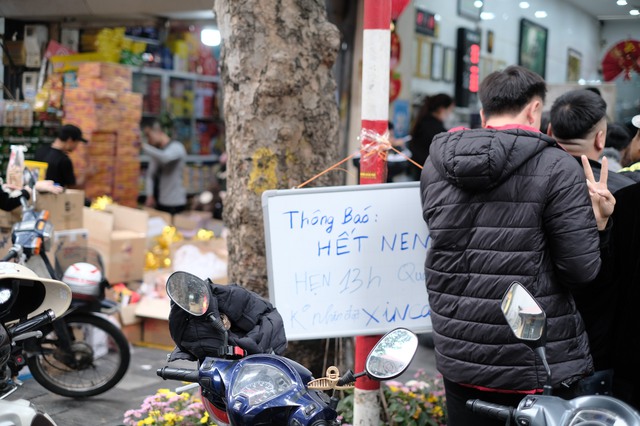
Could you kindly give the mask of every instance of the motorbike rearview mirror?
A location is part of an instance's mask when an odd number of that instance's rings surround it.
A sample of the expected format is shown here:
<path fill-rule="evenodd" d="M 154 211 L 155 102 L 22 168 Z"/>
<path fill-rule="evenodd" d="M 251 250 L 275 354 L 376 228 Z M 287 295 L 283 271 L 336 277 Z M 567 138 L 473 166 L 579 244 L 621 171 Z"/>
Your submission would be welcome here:
<path fill-rule="evenodd" d="M 547 324 L 545 312 L 528 290 L 521 284 L 514 281 L 505 293 L 502 300 L 501 307 L 504 316 L 513 334 L 520 340 L 533 348 L 541 360 L 545 368 L 547 380 L 543 390 L 543 394 L 550 395 L 552 390 L 552 381 L 551 370 L 547 362 L 545 346 L 546 340 L 546 328 Z"/>
<path fill-rule="evenodd" d="M 366 359 L 365 368 L 367 375 L 372 378 L 378 380 L 387 380 L 392 379 L 402 374 L 407 368 L 415 355 L 418 345 L 418 337 L 412 332 L 403 328 L 398 328 L 389 332 L 381 338 L 371 351 Z"/>
<path fill-rule="evenodd" d="M 194 275 L 183 271 L 176 271 L 168 278 L 166 288 L 167 293 L 171 300 L 184 310 L 195 316 L 202 316 L 206 314 L 209 307 L 211 296 L 208 284 L 205 281 Z"/>
<path fill-rule="evenodd" d="M 519 339 L 527 342 L 538 343 L 542 341 L 545 335 L 546 323 L 546 315 L 536 300 L 522 284 L 514 281 L 503 297 L 501 305 L 502 311 L 506 320 L 515 336 Z"/>

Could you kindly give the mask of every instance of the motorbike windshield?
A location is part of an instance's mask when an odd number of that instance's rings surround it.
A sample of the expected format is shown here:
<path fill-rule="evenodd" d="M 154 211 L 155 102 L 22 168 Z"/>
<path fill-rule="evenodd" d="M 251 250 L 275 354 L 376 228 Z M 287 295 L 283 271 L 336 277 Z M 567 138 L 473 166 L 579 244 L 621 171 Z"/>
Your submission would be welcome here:
<path fill-rule="evenodd" d="M 100 253 L 95 248 L 78 246 L 64 247 L 64 246 L 56 251 L 55 260 L 55 270 L 58 277 L 62 277 L 70 266 L 77 263 L 88 263 L 96 267 L 100 270 L 102 276 L 104 276 L 104 267 Z"/>

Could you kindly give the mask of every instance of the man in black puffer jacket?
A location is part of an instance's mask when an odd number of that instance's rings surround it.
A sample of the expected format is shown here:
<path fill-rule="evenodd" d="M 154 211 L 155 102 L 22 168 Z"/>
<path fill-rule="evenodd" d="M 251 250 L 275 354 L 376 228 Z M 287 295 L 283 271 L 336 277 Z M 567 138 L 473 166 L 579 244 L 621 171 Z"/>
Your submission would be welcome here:
<path fill-rule="evenodd" d="M 606 188 L 606 182 L 590 182 L 588 191 L 584 173 L 574 159 L 549 137 L 538 131 L 547 85 L 538 75 L 516 65 L 488 76 L 482 83 L 479 94 L 482 105 L 482 129 L 455 129 L 435 137 L 421 176 L 423 216 L 429 228 L 431 242 L 425 263 L 426 281 L 431 309 L 437 367 L 444 376 L 450 426 L 504 424 L 475 416 L 463 407 L 469 398 L 516 406 L 524 394 L 540 392 L 546 381 L 545 370 L 532 349 L 517 340 L 504 319 L 500 306 L 501 298 L 512 282 L 519 281 L 533 294 L 548 316 L 547 358 L 551 367 L 554 387 L 567 389 L 594 370 L 583 322 L 569 290 L 584 285 L 595 279 L 600 269 L 600 230 L 604 230 L 615 201 Z"/>

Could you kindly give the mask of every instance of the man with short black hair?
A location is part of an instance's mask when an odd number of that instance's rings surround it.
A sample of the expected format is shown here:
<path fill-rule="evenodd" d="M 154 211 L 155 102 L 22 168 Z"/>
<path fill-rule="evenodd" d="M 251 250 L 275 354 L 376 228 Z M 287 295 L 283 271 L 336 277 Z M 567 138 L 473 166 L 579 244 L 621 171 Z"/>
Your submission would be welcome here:
<path fill-rule="evenodd" d="M 543 366 L 533 351 L 515 338 L 501 311 L 500 300 L 514 280 L 523 284 L 541 305 L 549 318 L 547 356 L 552 373 L 552 384 L 558 394 L 573 397 L 580 380 L 594 371 L 584 324 L 575 306 L 570 290 L 595 280 L 600 270 L 600 230 L 605 230 L 615 202 L 603 182 L 596 182 L 591 174 L 585 186 L 585 171 L 591 172 L 586 158 L 583 171 L 571 156 L 557 146 L 556 141 L 539 131 L 546 90 L 545 80 L 523 67 L 511 66 L 488 75 L 480 87 L 482 129 L 455 129 L 435 136 L 421 176 L 421 194 L 423 213 L 432 240 L 425 261 L 425 274 L 431 312 L 437 367 L 444 377 L 449 426 L 491 426 L 504 424 L 475 415 L 465 408 L 466 400 L 475 398 L 515 407 L 526 394 L 540 392 L 547 379 Z"/>
<path fill-rule="evenodd" d="M 606 104 L 602 97 L 591 91 L 584 89 L 577 89 L 563 94 L 555 100 L 551 109 L 550 134 L 564 149 L 580 161 L 580 156 L 585 155 L 588 159 L 595 178 L 599 180 L 601 168 L 599 161 L 606 144 L 607 129 Z M 631 179 L 618 173 L 610 173 L 607 181 L 609 190 L 614 194 L 621 188 L 636 183 Z"/>
<path fill-rule="evenodd" d="M 46 178 L 65 188 L 71 188 L 76 187 L 77 183 L 72 162 L 68 155 L 75 150 L 80 142 L 87 143 L 88 141 L 83 137 L 81 129 L 74 125 L 66 124 L 59 129 L 58 136 L 51 145 L 43 145 L 36 151 L 35 156 L 36 161 L 46 162 L 48 164 Z"/>

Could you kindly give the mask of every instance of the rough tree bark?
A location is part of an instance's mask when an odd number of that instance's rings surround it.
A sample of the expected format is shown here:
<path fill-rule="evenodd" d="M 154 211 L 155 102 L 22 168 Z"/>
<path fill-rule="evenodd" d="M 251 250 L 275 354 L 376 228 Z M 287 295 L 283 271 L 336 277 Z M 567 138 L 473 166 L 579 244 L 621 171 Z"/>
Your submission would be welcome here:
<path fill-rule="evenodd" d="M 240 284 L 263 295 L 267 294 L 267 284 L 261 195 L 267 189 L 292 188 L 337 161 L 338 110 L 335 98 L 336 85 L 331 75 L 331 68 L 336 58 L 340 40 L 338 29 L 327 21 L 324 0 L 215 0 L 214 7 L 223 42 L 221 57 L 221 72 L 224 94 L 224 108 L 228 162 L 227 194 L 224 207 L 224 219 L 229 231 L 229 281 Z M 334 175 L 321 178 L 314 182 L 314 186 L 334 185 Z"/>
<path fill-rule="evenodd" d="M 336 59 L 340 42 L 340 35 L 336 27 L 327 20 L 324 0 L 215 0 L 214 9 L 222 36 L 221 71 L 224 94 L 224 109 L 228 158 L 227 194 L 224 207 L 224 219 L 229 231 L 229 280 L 265 296 L 268 292 L 261 196 L 264 190 L 290 188 L 297 185 L 338 161 L 338 134 L 339 118 L 336 100 L 336 85 L 330 72 Z M 322 356 L 323 345 L 317 341 L 289 347 L 296 353 L 295 358 L 317 365 L 318 355 Z M 310 186 L 329 186 L 339 183 L 340 175 L 330 173 L 313 182 Z"/>

